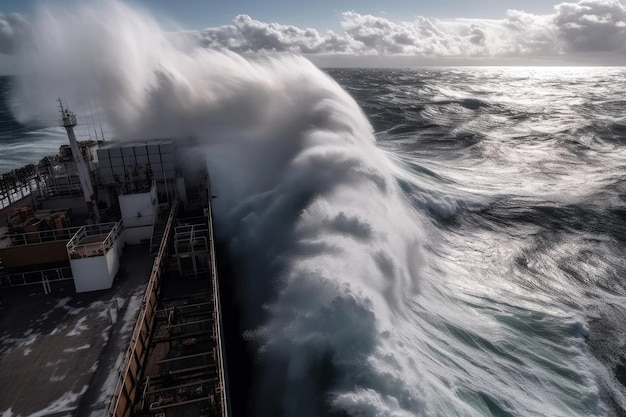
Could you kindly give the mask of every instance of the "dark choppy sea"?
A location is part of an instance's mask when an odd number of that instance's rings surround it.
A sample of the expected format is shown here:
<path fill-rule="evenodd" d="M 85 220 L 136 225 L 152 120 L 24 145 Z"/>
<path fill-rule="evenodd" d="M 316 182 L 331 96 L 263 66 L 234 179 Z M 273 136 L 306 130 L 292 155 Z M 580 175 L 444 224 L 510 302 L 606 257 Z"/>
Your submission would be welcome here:
<path fill-rule="evenodd" d="M 63 135 L 63 128 L 57 127 L 56 120 L 47 120 L 40 123 L 29 125 L 24 125 L 15 120 L 11 112 L 11 90 L 14 80 L 10 77 L 0 76 L 0 173 L 4 173 L 12 169 L 31 163 L 37 163 L 43 156 L 56 154 L 60 145 L 68 140 Z"/>
<path fill-rule="evenodd" d="M 334 70 L 329 73 L 357 99 L 375 128 L 378 144 L 396 164 L 396 178 L 425 226 L 426 269 L 427 285 L 407 308 L 402 350 L 416 370 L 411 385 L 426 386 L 435 393 L 428 407 L 436 415 L 558 416 L 624 415 L 626 376 L 626 152 L 626 70 L 604 68 L 443 68 L 412 70 Z M 409 378 L 397 378 L 400 386 Z"/>
<path fill-rule="evenodd" d="M 378 151 L 338 151 L 330 145 L 294 159 L 274 177 L 290 179 L 238 207 L 248 235 L 232 226 L 232 246 L 240 243 L 238 257 L 255 247 L 273 246 L 272 260 L 264 260 L 262 272 L 281 271 L 281 280 L 248 281 L 247 288 L 234 287 L 245 304 L 256 298 L 248 292 L 270 293 L 259 300 L 264 319 L 242 321 L 251 348 L 254 398 L 234 398 L 255 405 L 234 407 L 252 414 L 385 416 L 620 416 L 626 414 L 626 95 L 626 70 L 613 68 L 428 68 L 409 70 L 336 69 L 326 71 L 358 102 L 374 130 Z M 11 79 L 0 79 L 0 172 L 54 153 L 65 138 L 52 120 L 37 126 L 22 126 L 11 117 L 6 103 Z M 254 219 L 266 215 L 255 207 L 274 207 L 289 231 L 270 230 L 292 241 L 282 245 L 262 239 L 269 229 L 254 230 Z M 297 190 L 307 190 L 302 202 L 281 206 L 272 192 L 298 182 Z M 358 128 L 344 126 L 351 113 L 348 109 L 323 127 L 359 136 Z M 288 176 L 299 164 L 311 169 L 314 175 Z M 272 171 L 278 158 L 272 153 L 263 172 Z M 395 186 L 377 172 L 390 172 Z"/>

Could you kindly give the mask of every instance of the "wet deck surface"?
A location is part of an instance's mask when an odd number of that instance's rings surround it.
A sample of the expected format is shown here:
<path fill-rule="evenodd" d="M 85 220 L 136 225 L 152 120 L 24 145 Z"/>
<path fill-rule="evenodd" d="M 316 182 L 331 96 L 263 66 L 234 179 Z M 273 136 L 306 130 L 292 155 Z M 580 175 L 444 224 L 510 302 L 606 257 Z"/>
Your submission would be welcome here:
<path fill-rule="evenodd" d="M 107 408 L 118 377 L 117 371 L 127 347 L 152 266 L 153 257 L 149 255 L 147 245 L 126 246 L 122 256 L 120 270 L 111 289 L 91 293 L 75 294 L 73 281 L 52 282 L 52 294 L 45 295 L 42 287 L 37 285 L 0 290 L 0 415 L 4 417 L 36 414 L 44 416 L 102 416 Z"/>

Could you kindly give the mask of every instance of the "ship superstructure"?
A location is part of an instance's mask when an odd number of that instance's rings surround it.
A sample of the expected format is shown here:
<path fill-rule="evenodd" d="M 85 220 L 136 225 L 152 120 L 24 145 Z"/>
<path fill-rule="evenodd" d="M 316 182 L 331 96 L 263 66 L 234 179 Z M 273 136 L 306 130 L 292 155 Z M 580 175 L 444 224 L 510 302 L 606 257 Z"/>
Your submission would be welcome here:
<path fill-rule="evenodd" d="M 115 291 L 116 277 L 123 267 L 125 247 L 142 245 L 154 258 L 151 274 L 145 277 L 146 286 L 127 350 L 116 373 L 119 377 L 106 412 L 108 416 L 166 416 L 171 415 L 228 416 L 228 405 L 222 339 L 219 287 L 215 265 L 209 183 L 206 169 L 186 169 L 179 141 L 171 139 L 148 139 L 136 141 L 80 142 L 75 137 L 76 116 L 61 104 L 61 124 L 67 130 L 70 146 L 61 147 L 59 155 L 42 159 L 39 165 L 23 169 L 25 176 L 11 188 L 6 180 L 3 184 L 3 194 L 9 198 L 10 205 L 2 210 L 0 217 L 0 288 L 31 286 L 42 289 L 45 294 L 54 294 L 56 286 L 72 281 L 75 292 Z"/>

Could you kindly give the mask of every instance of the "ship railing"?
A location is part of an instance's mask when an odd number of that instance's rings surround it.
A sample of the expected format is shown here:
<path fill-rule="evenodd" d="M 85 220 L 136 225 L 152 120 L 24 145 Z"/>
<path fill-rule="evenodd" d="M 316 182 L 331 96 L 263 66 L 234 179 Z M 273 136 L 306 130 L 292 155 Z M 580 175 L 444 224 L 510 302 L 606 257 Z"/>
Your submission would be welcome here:
<path fill-rule="evenodd" d="M 59 197 L 65 197 L 78 196 L 82 195 L 82 189 L 80 183 L 74 183 L 70 184 L 62 184 L 56 185 L 50 184 L 44 185 L 38 188 L 36 192 L 36 196 L 41 199 L 45 199 Z"/>
<path fill-rule="evenodd" d="M 104 256 L 116 242 L 123 228 L 122 221 L 105 223 L 82 226 L 68 242 L 66 246 L 68 255 L 72 259 L 83 258 L 95 256 Z M 95 240 L 89 238 L 96 238 L 102 236 L 106 236 L 102 239 Z"/>
<path fill-rule="evenodd" d="M 129 345 L 119 370 L 119 378 L 107 411 L 107 417 L 126 417 L 130 416 L 138 394 L 138 387 L 142 372 L 142 368 L 148 353 L 149 339 L 155 325 L 158 300 L 162 275 L 168 260 L 170 238 L 178 208 L 178 201 L 174 199 L 166 225 L 159 249 L 155 258 L 150 278 L 147 285 L 143 300 L 142 307 L 139 312 L 131 337 Z"/>
<path fill-rule="evenodd" d="M 17 273 L 11 273 L 4 275 L 0 275 L 0 287 L 13 287 L 39 284 L 43 284 L 45 290 L 47 283 L 57 281 L 68 280 L 72 279 L 72 272 L 70 267 L 60 267 L 62 268 L 57 268 Z"/>
<path fill-rule="evenodd" d="M 174 372 L 179 372 L 194 369 L 200 369 L 209 367 L 213 367 L 217 364 L 215 358 L 216 356 L 214 351 L 209 351 L 196 354 L 177 357 L 162 360 L 158 362 L 159 373 L 163 375 Z"/>
<path fill-rule="evenodd" d="M 219 417 L 230 417 L 230 402 L 228 391 L 228 386 L 227 375 L 225 371 L 227 369 L 226 360 L 223 343 L 224 333 L 222 326 L 222 320 L 221 301 L 219 291 L 219 283 L 218 279 L 215 255 L 214 232 L 212 210 L 212 206 L 209 201 L 207 213 L 208 211 L 209 248 L 212 288 L 213 288 L 215 325 L 216 341 L 217 347 L 216 351 L 217 355 L 217 362 L 219 379 L 217 392 L 220 397 L 222 408 L 222 415 Z M 211 196 L 211 192 L 209 189 L 209 196 Z"/>
<path fill-rule="evenodd" d="M 63 241 L 68 241 L 79 231 L 80 227 L 72 227 L 68 228 L 56 229 L 34 232 L 5 235 L 3 239 L 7 241 L 4 247 L 15 247 Z"/>
<path fill-rule="evenodd" d="M 13 203 L 29 195 L 33 190 L 37 189 L 39 175 L 35 165 L 30 164 L 25 166 L 0 175 L 0 208 L 4 208 L 9 206 Z"/>
<path fill-rule="evenodd" d="M 11 204 L 31 195 L 31 191 L 37 190 L 34 184 L 29 185 L 20 185 L 13 188 L 7 191 L 0 190 L 0 209 L 8 208 Z"/>
<path fill-rule="evenodd" d="M 187 414 L 182 410 L 179 414 L 177 409 L 180 407 L 190 407 L 190 410 L 198 410 L 198 408 L 215 408 L 215 402 L 214 393 L 216 390 L 216 379 L 209 374 L 207 378 L 170 387 L 157 389 L 145 392 L 149 403 L 148 407 L 151 413 L 158 413 L 157 415 L 170 415 L 169 411 L 173 411 L 171 415 L 193 415 Z"/>
<path fill-rule="evenodd" d="M 204 224 L 198 224 L 179 226 L 175 228 L 175 243 L 174 245 L 176 254 L 199 252 L 205 252 L 209 250 L 208 240 L 209 234 L 208 226 L 205 222 Z"/>

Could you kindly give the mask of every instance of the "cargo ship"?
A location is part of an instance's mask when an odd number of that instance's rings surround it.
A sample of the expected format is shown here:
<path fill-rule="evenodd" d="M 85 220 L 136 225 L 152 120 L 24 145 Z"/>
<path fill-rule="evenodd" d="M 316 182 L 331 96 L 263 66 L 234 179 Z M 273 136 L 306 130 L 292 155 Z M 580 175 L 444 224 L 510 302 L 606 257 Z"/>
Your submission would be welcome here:
<path fill-rule="evenodd" d="M 78 141 L 75 136 L 76 116 L 59 101 L 62 125 L 67 131 L 69 142 L 55 155 L 0 176 L 0 343 L 0 385 L 8 387 L 0 397 L 0 415 L 105 415 L 109 417 L 151 416 L 230 416 L 220 297 L 214 246 L 210 183 L 206 168 L 198 163 L 192 168 L 186 159 L 183 141 L 172 139 L 143 139 L 135 141 Z"/>

